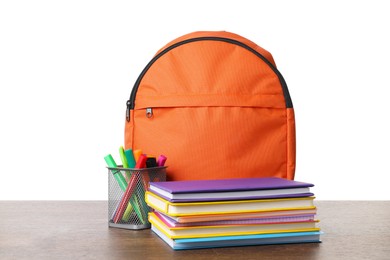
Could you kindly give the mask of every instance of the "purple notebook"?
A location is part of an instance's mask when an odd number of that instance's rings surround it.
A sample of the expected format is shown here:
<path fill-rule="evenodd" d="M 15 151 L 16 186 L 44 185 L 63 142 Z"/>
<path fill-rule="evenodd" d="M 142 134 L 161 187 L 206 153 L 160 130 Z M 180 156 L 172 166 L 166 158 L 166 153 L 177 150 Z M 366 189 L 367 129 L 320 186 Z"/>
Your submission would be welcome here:
<path fill-rule="evenodd" d="M 309 188 L 314 186 L 313 184 L 273 177 L 269 178 L 248 178 L 234 179 L 212 180 L 175 181 L 159 182 L 150 182 L 150 191 L 172 202 L 199 201 L 241 200 L 246 199 L 279 198 L 298 197 L 313 196 L 313 193 L 310 192 Z"/>

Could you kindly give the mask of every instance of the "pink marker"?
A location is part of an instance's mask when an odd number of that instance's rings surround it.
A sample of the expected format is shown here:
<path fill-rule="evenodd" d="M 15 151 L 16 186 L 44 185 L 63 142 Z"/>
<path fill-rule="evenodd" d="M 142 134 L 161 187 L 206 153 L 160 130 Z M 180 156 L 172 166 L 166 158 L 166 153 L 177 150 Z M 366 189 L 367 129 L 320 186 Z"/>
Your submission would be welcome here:
<path fill-rule="evenodd" d="M 133 174 L 130 179 L 129 183 L 121 199 L 119 206 L 116 211 L 113 219 L 114 223 L 118 223 L 123 216 L 123 215 L 131 197 L 136 187 L 137 181 L 137 180 L 139 177 L 139 175 L 135 174 Z"/>
<path fill-rule="evenodd" d="M 167 159 L 167 157 L 163 155 L 160 155 L 157 161 L 157 165 L 160 166 L 164 166 Z"/>

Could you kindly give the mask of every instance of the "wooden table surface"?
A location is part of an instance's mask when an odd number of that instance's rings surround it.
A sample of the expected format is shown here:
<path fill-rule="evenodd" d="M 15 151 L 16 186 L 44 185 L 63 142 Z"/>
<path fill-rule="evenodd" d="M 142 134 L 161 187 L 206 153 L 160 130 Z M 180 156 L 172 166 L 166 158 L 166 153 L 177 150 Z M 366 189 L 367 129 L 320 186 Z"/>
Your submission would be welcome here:
<path fill-rule="evenodd" d="M 153 259 L 209 259 L 332 259 L 390 259 L 390 201 L 315 201 L 318 211 L 319 226 L 325 233 L 322 237 L 322 243 L 310 244 L 272 245 L 174 251 L 149 230 L 135 231 L 113 228 L 109 228 L 107 224 L 107 201 L 0 201 L 0 259 Z"/>

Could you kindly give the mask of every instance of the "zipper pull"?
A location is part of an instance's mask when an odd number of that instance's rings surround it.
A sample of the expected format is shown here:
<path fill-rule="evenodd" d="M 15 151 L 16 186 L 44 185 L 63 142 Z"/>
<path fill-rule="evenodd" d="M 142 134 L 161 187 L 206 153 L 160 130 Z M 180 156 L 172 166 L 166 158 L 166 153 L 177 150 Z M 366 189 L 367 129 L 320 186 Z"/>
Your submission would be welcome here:
<path fill-rule="evenodd" d="M 146 108 L 146 117 L 148 118 L 152 118 L 153 117 L 153 113 L 152 108 Z"/>
<path fill-rule="evenodd" d="M 126 103 L 127 108 L 126 111 L 126 118 L 127 122 L 130 122 L 130 112 L 131 102 L 129 99 Z"/>

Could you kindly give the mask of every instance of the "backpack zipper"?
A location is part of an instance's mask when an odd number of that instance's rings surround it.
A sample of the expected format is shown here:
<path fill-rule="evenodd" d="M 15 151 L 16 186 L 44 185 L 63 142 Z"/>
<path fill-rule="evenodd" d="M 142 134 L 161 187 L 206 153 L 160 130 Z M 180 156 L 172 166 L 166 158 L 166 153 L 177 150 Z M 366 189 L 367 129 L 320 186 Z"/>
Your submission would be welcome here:
<path fill-rule="evenodd" d="M 148 118 L 152 118 L 153 117 L 153 113 L 152 108 L 146 108 L 146 117 Z"/>
<path fill-rule="evenodd" d="M 239 41 L 228 38 L 218 37 L 196 37 L 198 38 L 193 38 L 178 42 L 170 46 L 163 50 L 158 54 L 148 63 L 139 76 L 136 81 L 131 92 L 130 99 L 126 103 L 127 107 L 126 114 L 126 119 L 128 123 L 130 120 L 130 110 L 135 108 L 135 97 L 139 86 L 143 78 L 146 73 L 155 62 L 162 56 L 173 49 L 182 45 L 185 44 L 198 41 L 207 41 L 205 40 L 214 41 L 220 41 L 229 43 L 237 45 L 246 49 L 252 52 L 266 63 L 273 71 L 278 77 L 282 87 L 284 98 L 285 98 L 286 108 L 291 108 L 293 107 L 291 98 L 288 90 L 287 85 L 283 77 L 276 67 L 261 54 L 249 46 Z"/>

